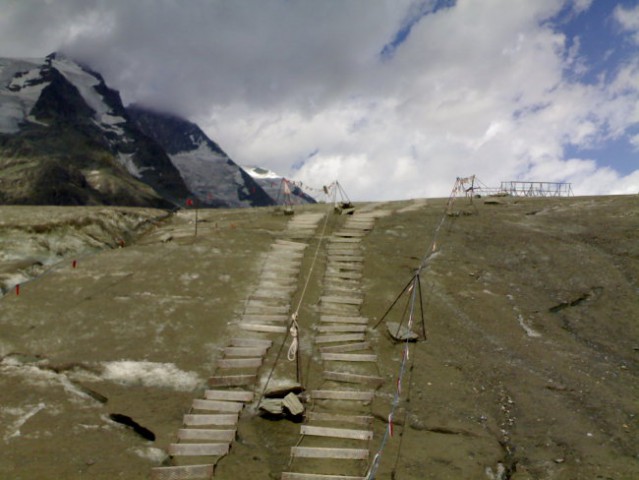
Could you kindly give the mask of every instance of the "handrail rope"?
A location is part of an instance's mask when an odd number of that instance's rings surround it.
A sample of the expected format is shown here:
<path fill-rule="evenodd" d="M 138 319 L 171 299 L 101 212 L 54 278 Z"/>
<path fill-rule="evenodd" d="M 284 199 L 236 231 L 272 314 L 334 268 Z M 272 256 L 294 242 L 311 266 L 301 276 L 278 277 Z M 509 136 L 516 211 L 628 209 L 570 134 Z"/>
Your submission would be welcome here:
<path fill-rule="evenodd" d="M 402 295 L 408 288 L 411 295 L 410 302 L 410 310 L 408 322 L 408 330 L 412 328 L 415 305 L 415 297 L 418 289 L 418 285 L 420 274 L 426 267 L 431 257 L 437 251 L 437 240 L 441 229 L 446 220 L 449 209 L 454 202 L 458 188 L 457 180 L 447 202 L 446 208 L 435 230 L 430 246 L 423 257 L 411 281 L 404 289 Z M 393 426 L 392 421 L 395 412 L 399 404 L 401 393 L 401 387 L 405 371 L 406 363 L 410 354 L 409 339 L 407 338 L 404 342 L 403 358 L 401 363 L 397 381 L 397 386 L 388 419 L 388 424 L 378 450 L 373 458 L 371 465 L 366 475 L 366 480 L 374 480 L 380 463 L 383 452 L 392 433 Z M 411 371 L 410 381 L 412 381 L 413 358 L 410 369 Z"/>

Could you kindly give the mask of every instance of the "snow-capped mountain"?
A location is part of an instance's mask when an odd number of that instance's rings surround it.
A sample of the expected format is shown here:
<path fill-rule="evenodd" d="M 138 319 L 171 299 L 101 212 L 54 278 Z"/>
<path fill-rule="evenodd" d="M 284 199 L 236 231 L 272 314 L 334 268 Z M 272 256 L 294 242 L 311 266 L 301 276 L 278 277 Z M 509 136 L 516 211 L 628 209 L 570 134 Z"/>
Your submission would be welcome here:
<path fill-rule="evenodd" d="M 162 147 L 141 132 L 128 115 L 117 91 L 108 88 L 99 74 L 61 55 L 53 54 L 43 59 L 0 59 L 0 203 L 82 204 L 110 204 L 167 207 L 180 203 L 191 194 L 179 173 Z"/>
<path fill-rule="evenodd" d="M 301 189 L 297 183 L 286 179 L 272 171 L 264 168 L 252 166 L 243 166 L 242 168 L 253 178 L 278 205 L 288 204 L 318 203 L 315 199 Z"/>
<path fill-rule="evenodd" d="M 133 104 L 128 109 L 129 114 L 143 132 L 162 146 L 180 172 L 190 190 L 195 194 L 202 205 L 215 206 L 241 207 L 274 205 L 275 203 L 257 182 L 240 167 L 230 159 L 228 155 L 195 124 L 174 115 L 158 112 Z"/>

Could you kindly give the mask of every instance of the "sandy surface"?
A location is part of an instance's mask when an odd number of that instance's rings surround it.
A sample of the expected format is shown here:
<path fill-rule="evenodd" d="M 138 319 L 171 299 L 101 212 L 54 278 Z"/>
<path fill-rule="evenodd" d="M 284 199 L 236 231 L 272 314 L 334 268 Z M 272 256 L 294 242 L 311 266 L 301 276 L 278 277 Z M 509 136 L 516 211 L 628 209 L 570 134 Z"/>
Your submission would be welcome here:
<path fill-rule="evenodd" d="M 428 340 L 411 346 L 412 371 L 405 381 L 393 436 L 384 448 L 377 478 L 416 479 L 639 479 L 639 202 L 636 196 L 556 199 L 499 199 L 497 204 L 458 200 L 454 208 L 463 214 L 446 218 L 437 238 L 437 250 L 420 276 Z M 267 251 L 291 219 L 268 209 L 201 211 L 198 236 L 194 237 L 193 212 L 180 213 L 153 226 L 137 238 L 131 233 L 124 249 L 104 241 L 101 246 L 80 242 L 63 254 L 57 267 L 21 286 L 19 297 L 11 288 L 0 301 L 0 434 L 4 452 L 0 459 L 0 479 L 83 478 L 149 478 L 151 469 L 167 461 L 166 452 L 194 398 L 201 398 L 213 366 L 257 282 Z M 429 248 L 445 207 L 443 199 L 358 206 L 393 213 L 377 219 L 374 228 L 362 241 L 364 268 L 362 313 L 376 323 L 412 276 Z M 216 478 L 276 479 L 287 468 L 290 448 L 299 440 L 299 424 L 261 419 L 246 409 L 230 454 L 219 462 Z M 386 379 L 368 409 L 375 417 L 371 453 L 379 449 L 393 395 L 403 346 L 391 342 L 382 326 L 368 334 L 379 357 L 378 370 Z M 301 310 L 302 342 L 308 389 L 320 387 L 318 358 L 310 339 L 316 321 L 325 259 L 321 255 L 310 278 Z M 4 208 L 0 210 L 0 242 L 15 234 L 15 225 L 32 223 L 34 211 Z M 114 412 L 129 416 L 157 435 L 151 442 L 109 419 Z M 310 238 L 300 277 L 306 279 L 319 237 Z M 48 210 L 49 218 L 86 215 L 86 208 Z M 334 232 L 346 219 L 331 213 L 327 229 Z M 112 225 L 111 236 L 119 238 L 131 224 Z M 324 212 L 327 205 L 302 207 L 299 212 Z M 392 310 L 389 320 L 401 321 L 403 308 Z M 145 211 L 143 215 L 157 220 L 164 212 Z M 83 256 L 72 268 L 73 247 Z M 278 374 L 293 375 L 289 364 Z M 11 253 L 10 243 L 3 243 L 3 254 Z"/>

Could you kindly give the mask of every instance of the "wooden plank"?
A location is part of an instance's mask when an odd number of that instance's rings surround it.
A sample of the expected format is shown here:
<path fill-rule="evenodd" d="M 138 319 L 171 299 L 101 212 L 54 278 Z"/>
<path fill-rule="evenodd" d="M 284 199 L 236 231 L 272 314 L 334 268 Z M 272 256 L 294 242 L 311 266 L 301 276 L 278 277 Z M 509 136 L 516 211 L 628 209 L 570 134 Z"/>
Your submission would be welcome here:
<path fill-rule="evenodd" d="M 323 302 L 330 303 L 335 303 L 353 305 L 360 305 L 363 303 L 363 299 L 354 297 L 344 296 L 323 296 L 319 299 Z"/>
<path fill-rule="evenodd" d="M 317 335 L 314 342 L 318 344 L 325 343 L 345 342 L 352 341 L 365 341 L 365 334 L 357 333 L 359 334 L 328 335 Z"/>
<path fill-rule="evenodd" d="M 192 404 L 192 408 L 200 410 L 207 410 L 223 412 L 228 412 L 237 413 L 241 411 L 244 405 L 243 403 L 239 402 L 227 401 L 223 401 L 207 399 L 194 399 Z"/>
<path fill-rule="evenodd" d="M 349 476 L 306 473 L 287 472 L 283 472 L 281 476 L 281 480 L 366 480 L 366 477 Z"/>
<path fill-rule="evenodd" d="M 178 429 L 178 439 L 182 441 L 208 441 L 231 442 L 235 439 L 236 431 L 235 429 L 231 430 L 207 429 Z"/>
<path fill-rule="evenodd" d="M 238 325 L 240 329 L 248 331 L 262 332 L 271 333 L 284 333 L 288 330 L 286 326 L 281 326 L 261 324 L 239 323 Z"/>
<path fill-rule="evenodd" d="M 230 345 L 236 347 L 255 347 L 259 346 L 269 348 L 272 346 L 272 340 L 267 339 L 244 337 L 236 337 L 231 339 Z"/>
<path fill-rule="evenodd" d="M 334 271 L 347 271 L 362 272 L 364 267 L 362 263 L 355 263 L 340 261 L 331 261 L 327 263 L 327 269 Z"/>
<path fill-rule="evenodd" d="M 223 426 L 236 425 L 238 421 L 238 414 L 188 414 L 183 417 L 184 426 Z"/>
<path fill-rule="evenodd" d="M 369 321 L 367 318 L 361 317 L 335 316 L 337 315 L 322 315 L 320 318 L 320 322 L 325 323 L 347 323 L 354 324 L 367 325 Z"/>
<path fill-rule="evenodd" d="M 244 314 L 276 314 L 287 315 L 290 310 L 290 305 L 266 305 L 262 303 L 256 303 L 254 302 L 247 305 Z"/>
<path fill-rule="evenodd" d="M 265 347 L 225 347 L 221 350 L 225 356 L 234 357 L 256 357 L 260 356 L 263 357 L 266 353 L 268 349 Z"/>
<path fill-rule="evenodd" d="M 348 325 L 345 324 L 341 325 L 322 325 L 317 327 L 317 331 L 321 333 L 338 332 L 366 332 L 369 326 L 365 325 L 358 325 L 352 324 Z"/>
<path fill-rule="evenodd" d="M 355 263 L 362 262 L 364 261 L 364 257 L 360 255 L 361 256 L 357 256 L 335 255 L 330 255 L 330 260 L 338 262 L 346 262 Z"/>
<path fill-rule="evenodd" d="M 206 443 L 202 444 L 190 443 L 184 443 L 178 444 L 174 443 L 169 445 L 168 452 L 170 456 L 219 456 L 228 454 L 229 448 L 229 443 Z"/>
<path fill-rule="evenodd" d="M 371 347 L 370 342 L 362 342 L 348 343 L 339 345 L 335 345 L 320 347 L 320 352 L 350 352 L 354 351 L 370 349 Z"/>
<path fill-rule="evenodd" d="M 308 246 L 308 244 L 299 242 L 294 242 L 280 239 L 276 239 L 275 244 L 277 245 L 281 245 L 290 247 L 299 250 L 305 250 Z"/>
<path fill-rule="evenodd" d="M 307 447 L 291 447 L 291 456 L 301 458 L 317 458 L 340 459 L 364 460 L 369 458 L 369 449 L 344 448 Z"/>
<path fill-rule="evenodd" d="M 334 428 L 306 425 L 302 425 L 300 432 L 303 435 L 350 439 L 361 440 L 370 440 L 373 436 L 373 432 L 368 430 L 361 430 L 338 428 Z"/>
<path fill-rule="evenodd" d="M 327 271 L 324 277 L 328 280 L 333 279 L 354 279 L 358 280 L 362 278 L 362 274 L 358 272 L 333 272 Z"/>
<path fill-rule="evenodd" d="M 369 425 L 373 422 L 373 417 L 368 415 L 351 415 L 337 414 L 322 412 L 313 412 L 309 411 L 305 414 L 309 421 L 316 421 L 335 422 L 339 424 L 348 423 L 358 425 Z"/>
<path fill-rule="evenodd" d="M 151 473 L 151 480 L 187 480 L 210 479 L 214 473 L 214 464 L 205 464 L 203 465 L 187 465 L 181 466 L 159 467 L 152 468 Z"/>
<path fill-rule="evenodd" d="M 333 237 L 328 241 L 331 243 L 337 244 L 338 243 L 343 243 L 341 244 L 348 243 L 359 243 L 361 242 L 361 238 L 357 238 L 337 237 Z"/>
<path fill-rule="evenodd" d="M 261 367 L 264 358 L 260 357 L 256 358 L 229 358 L 221 359 L 217 360 L 217 366 L 222 369 L 247 368 Z"/>
<path fill-rule="evenodd" d="M 256 383 L 257 376 L 254 374 L 250 374 L 246 375 L 240 375 L 218 376 L 214 376 L 209 378 L 208 382 L 209 386 L 215 387 L 216 386 L 235 386 L 252 385 Z"/>
<path fill-rule="evenodd" d="M 322 360 L 329 361 L 338 361 L 361 362 L 377 362 L 377 354 L 369 354 L 347 353 L 342 353 L 322 352 L 321 355 Z"/>
<path fill-rule="evenodd" d="M 204 395 L 206 399 L 215 400 L 237 401 L 242 402 L 249 402 L 253 401 L 254 396 L 254 392 L 250 391 L 217 390 L 208 389 L 210 390 L 205 390 Z"/>
<path fill-rule="evenodd" d="M 324 370 L 323 375 L 326 380 L 330 380 L 338 382 L 360 384 L 372 386 L 378 386 L 384 383 L 384 378 L 377 376 L 371 376 L 355 374 L 345 372 L 325 371 Z"/>
<path fill-rule="evenodd" d="M 311 398 L 316 399 L 341 400 L 370 401 L 373 399 L 374 393 L 373 391 L 340 390 L 339 390 L 315 390 L 311 392 Z"/>
<path fill-rule="evenodd" d="M 247 322 L 251 323 L 256 322 L 286 322 L 291 319 L 288 315 L 278 314 L 245 314 L 242 319 Z"/>

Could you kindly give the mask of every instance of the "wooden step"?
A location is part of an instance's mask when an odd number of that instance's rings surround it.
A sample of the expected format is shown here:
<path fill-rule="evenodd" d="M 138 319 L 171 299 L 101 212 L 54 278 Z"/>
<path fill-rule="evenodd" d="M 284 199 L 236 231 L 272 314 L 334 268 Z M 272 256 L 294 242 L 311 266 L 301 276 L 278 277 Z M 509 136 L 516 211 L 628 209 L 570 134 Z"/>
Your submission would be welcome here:
<path fill-rule="evenodd" d="M 242 322 L 254 323 L 267 322 L 279 323 L 277 322 L 285 323 L 290 320 L 290 316 L 281 314 L 245 314 L 242 318 Z"/>
<path fill-rule="evenodd" d="M 278 238 L 275 242 L 276 245 L 282 245 L 290 247 L 299 250 L 304 250 L 307 248 L 308 244 L 299 242 L 295 242 L 279 239 Z"/>
<path fill-rule="evenodd" d="M 366 350 L 371 348 L 370 342 L 356 342 L 352 343 L 348 343 L 337 345 L 333 345 L 320 347 L 320 352 L 332 352 L 336 353 L 341 352 L 349 352 L 361 350 Z"/>
<path fill-rule="evenodd" d="M 261 347 L 223 347 L 222 351 L 225 356 L 232 357 L 262 357 L 266 355 L 268 348 L 266 347 Z"/>
<path fill-rule="evenodd" d="M 205 464 L 203 465 L 187 465 L 181 466 L 159 467 L 152 468 L 151 473 L 151 480 L 187 480 L 210 479 L 214 473 L 214 464 Z"/>
<path fill-rule="evenodd" d="M 364 232 L 351 230 L 341 230 L 343 231 L 336 232 L 333 234 L 335 238 L 336 237 L 352 238 L 363 237 L 366 235 Z"/>
<path fill-rule="evenodd" d="M 263 357 L 257 357 L 255 358 L 231 358 L 221 359 L 217 360 L 217 366 L 222 369 L 243 368 L 247 368 L 260 367 L 263 362 Z"/>
<path fill-rule="evenodd" d="M 367 325 L 369 321 L 367 318 L 361 317 L 353 317 L 334 315 L 321 315 L 320 322 L 325 323 L 338 323 L 343 324 L 341 323 L 356 324 Z"/>
<path fill-rule="evenodd" d="M 256 347 L 258 346 L 268 348 L 272 347 L 272 340 L 246 337 L 237 337 L 230 340 L 230 345 L 236 347 Z"/>
<path fill-rule="evenodd" d="M 367 325 L 321 325 L 316 328 L 316 330 L 321 333 L 338 332 L 351 332 L 355 333 L 360 332 L 366 332 L 368 328 Z"/>
<path fill-rule="evenodd" d="M 339 390 L 315 390 L 311 392 L 311 398 L 314 399 L 341 400 L 370 401 L 374 398 L 374 391 Z"/>
<path fill-rule="evenodd" d="M 328 258 L 332 261 L 339 262 L 341 262 L 360 263 L 364 261 L 364 257 L 360 255 L 359 256 L 355 255 L 332 255 Z"/>
<path fill-rule="evenodd" d="M 331 335 L 318 335 L 315 339 L 315 343 L 319 344 L 326 343 L 345 342 L 352 341 L 365 341 L 365 334 L 361 333 L 357 333 L 355 334 Z"/>
<path fill-rule="evenodd" d="M 374 386 L 378 386 L 384 383 L 384 378 L 377 376 L 373 376 L 354 374 L 346 372 L 324 371 L 323 375 L 325 379 L 338 382 L 360 384 Z"/>
<path fill-rule="evenodd" d="M 238 414 L 188 414 L 183 417 L 184 426 L 223 426 L 236 425 L 238 421 Z"/>
<path fill-rule="evenodd" d="M 325 275 L 325 279 L 329 281 L 332 279 L 344 279 L 359 280 L 362 278 L 362 274 L 358 272 L 333 272 L 327 271 Z"/>
<path fill-rule="evenodd" d="M 373 417 L 368 415 L 351 415 L 337 414 L 322 412 L 314 412 L 310 411 L 306 413 L 306 418 L 310 421 L 316 421 L 335 422 L 339 424 L 348 423 L 358 425 L 369 425 L 373 422 Z"/>
<path fill-rule="evenodd" d="M 178 429 L 178 439 L 182 441 L 194 441 L 192 440 L 203 441 L 232 442 L 235 438 L 236 430 L 198 429 Z"/>
<path fill-rule="evenodd" d="M 205 443 L 201 444 L 191 443 L 174 443 L 169 445 L 168 452 L 170 456 L 219 456 L 226 455 L 229 450 L 229 443 Z"/>
<path fill-rule="evenodd" d="M 239 402 L 252 402 L 255 394 L 251 391 L 217 390 L 208 389 L 210 390 L 205 390 L 204 395 L 206 399 L 213 400 L 238 401 Z"/>
<path fill-rule="evenodd" d="M 263 324 L 245 323 L 239 323 L 238 325 L 240 329 L 247 331 L 261 332 L 270 333 L 286 333 L 288 329 L 286 326 L 272 325 Z"/>
<path fill-rule="evenodd" d="M 257 377 L 255 374 L 248 374 L 246 375 L 239 375 L 217 376 L 210 377 L 208 381 L 209 386 L 213 387 L 218 386 L 234 386 L 255 385 Z"/>
<path fill-rule="evenodd" d="M 353 305 L 362 305 L 364 299 L 350 296 L 323 296 L 319 299 L 323 302 L 328 303 L 333 303 Z"/>
<path fill-rule="evenodd" d="M 368 449 L 344 448 L 305 447 L 291 447 L 291 456 L 301 458 L 316 458 L 339 459 L 350 459 L 361 460 L 368 459 L 369 455 Z"/>
<path fill-rule="evenodd" d="M 244 405 L 243 403 L 239 402 L 225 401 L 205 399 L 194 399 L 192 404 L 192 408 L 200 410 L 207 410 L 223 412 L 229 412 L 236 413 L 241 411 Z"/>
<path fill-rule="evenodd" d="M 304 435 L 351 439 L 360 440 L 370 440 L 373 436 L 373 432 L 368 430 L 361 430 L 338 428 L 334 428 L 306 425 L 301 426 L 300 434 Z"/>
<path fill-rule="evenodd" d="M 375 354 L 344 353 L 322 352 L 321 355 L 322 360 L 329 361 L 339 361 L 362 362 L 377 362 L 377 355 Z"/>
<path fill-rule="evenodd" d="M 281 476 L 281 480 L 366 480 L 366 477 L 335 475 L 305 473 L 287 472 L 283 472 Z"/>

